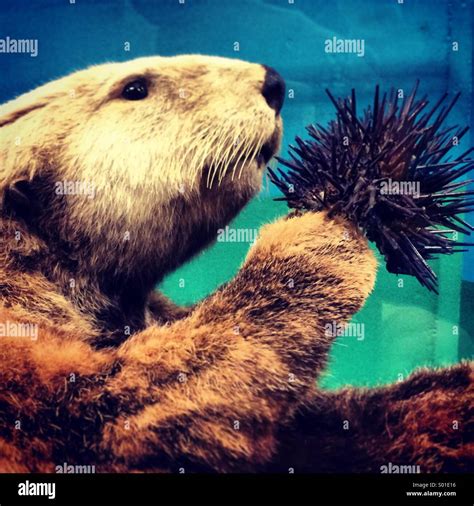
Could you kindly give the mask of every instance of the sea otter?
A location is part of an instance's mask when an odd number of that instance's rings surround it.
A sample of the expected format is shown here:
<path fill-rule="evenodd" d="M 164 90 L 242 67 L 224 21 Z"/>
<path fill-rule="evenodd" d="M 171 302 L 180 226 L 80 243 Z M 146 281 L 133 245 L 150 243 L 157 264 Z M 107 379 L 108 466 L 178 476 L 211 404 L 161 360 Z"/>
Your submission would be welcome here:
<path fill-rule="evenodd" d="M 465 470 L 472 464 L 472 369 L 468 363 L 437 371 L 421 371 L 397 385 L 372 390 L 352 389 L 328 393 L 316 388 L 333 339 L 325 330 L 328 323 L 348 321 L 372 291 L 376 273 L 376 260 L 359 229 L 339 218 L 331 219 L 323 212 L 290 215 L 264 227 L 235 278 L 193 308 L 178 307 L 154 290 L 156 283 L 213 241 L 218 233 L 259 190 L 265 165 L 278 150 L 282 133 L 281 109 L 286 91 L 283 79 L 273 68 L 238 60 L 194 55 L 168 58 L 152 57 L 91 67 L 35 89 L 0 108 L 0 180 L 2 241 L 0 247 L 0 322 L 5 330 L 0 341 L 0 472 L 55 471 L 57 464 L 94 465 L 97 471 L 309 471 L 380 471 L 381 464 L 419 464 L 422 471 Z"/>

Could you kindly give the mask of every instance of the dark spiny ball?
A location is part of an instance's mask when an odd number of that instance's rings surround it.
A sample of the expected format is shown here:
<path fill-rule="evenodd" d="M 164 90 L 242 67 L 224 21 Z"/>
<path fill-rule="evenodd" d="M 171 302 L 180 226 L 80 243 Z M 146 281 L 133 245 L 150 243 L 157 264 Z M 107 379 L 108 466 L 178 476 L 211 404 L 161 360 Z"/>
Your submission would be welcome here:
<path fill-rule="evenodd" d="M 426 97 L 415 101 L 418 82 L 411 94 L 403 100 L 399 100 L 394 90 L 380 98 L 379 87 L 376 87 L 373 107 L 368 107 L 360 118 L 357 114 L 355 91 L 346 99 L 336 99 L 327 91 L 337 111 L 337 119 L 330 122 L 326 128 L 318 124 L 307 127 L 310 140 L 296 139 L 296 145 L 290 148 L 290 160 L 278 159 L 288 170 L 269 171 L 271 180 L 283 193 L 289 207 L 306 210 L 327 210 L 329 215 L 342 215 L 360 227 L 385 257 L 388 270 L 393 273 L 413 275 L 430 290 L 437 291 L 437 277 L 426 261 L 442 253 L 453 253 L 470 244 L 458 242 L 449 236 L 455 231 L 468 234 L 474 228 L 459 216 L 473 209 L 473 192 L 462 190 L 470 181 L 457 181 L 474 167 L 474 161 L 466 157 L 474 148 L 470 149 L 451 161 L 445 157 L 469 129 L 443 126 L 444 120 L 458 99 L 459 94 L 445 106 L 446 94 L 429 110 Z"/>

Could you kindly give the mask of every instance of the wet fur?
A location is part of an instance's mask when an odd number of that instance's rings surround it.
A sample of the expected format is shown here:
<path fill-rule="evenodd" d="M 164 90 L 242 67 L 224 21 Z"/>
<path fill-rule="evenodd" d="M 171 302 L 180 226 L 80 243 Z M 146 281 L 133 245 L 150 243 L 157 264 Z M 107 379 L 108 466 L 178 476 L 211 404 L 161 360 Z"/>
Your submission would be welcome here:
<path fill-rule="evenodd" d="M 99 472 L 114 471 L 250 471 L 270 470 L 377 471 L 381 462 L 398 459 L 405 464 L 421 462 L 424 471 L 463 470 L 469 465 L 472 382 L 469 364 L 438 371 L 420 371 L 403 383 L 375 390 L 350 389 L 324 394 L 315 384 L 325 366 L 332 339 L 325 331 L 326 323 L 347 321 L 363 305 L 375 282 L 376 262 L 364 238 L 349 224 L 321 213 L 292 216 L 265 226 L 236 277 L 194 308 L 179 308 L 152 289 L 158 281 L 214 240 L 218 228 L 231 220 L 260 187 L 262 172 L 254 157 L 265 141 L 277 147 L 281 134 L 281 121 L 267 106 L 260 93 L 265 73 L 262 66 L 217 58 L 188 56 L 175 58 L 153 58 L 89 69 L 49 84 L 6 105 L 0 112 L 0 181 L 2 197 L 0 264 L 0 322 L 33 322 L 40 327 L 37 341 L 12 337 L 0 338 L 0 470 L 4 472 L 40 471 L 53 472 L 57 464 L 94 464 Z M 54 180 L 93 178 L 101 192 L 96 200 L 60 199 L 52 192 Z M 118 95 L 124 83 L 136 75 L 148 75 L 155 104 L 122 104 Z M 175 90 L 189 87 L 192 97 L 182 101 Z M 342 419 L 351 422 L 351 432 L 340 433 Z M 452 417 L 459 421 L 459 431 L 448 429 Z M 125 231 L 131 231 L 131 241 L 123 242 Z"/>

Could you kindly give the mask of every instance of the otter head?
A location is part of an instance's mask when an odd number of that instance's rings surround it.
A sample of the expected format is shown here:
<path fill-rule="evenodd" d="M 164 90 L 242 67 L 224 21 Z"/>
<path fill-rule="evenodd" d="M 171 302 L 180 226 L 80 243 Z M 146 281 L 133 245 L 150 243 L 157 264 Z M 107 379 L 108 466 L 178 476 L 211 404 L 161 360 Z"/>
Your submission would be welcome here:
<path fill-rule="evenodd" d="M 126 62 L 95 66 L 42 86 L 0 107 L 0 189 L 3 199 L 2 215 L 22 222 L 29 232 L 37 235 L 53 257 L 72 270 L 114 287 L 133 280 L 148 289 L 167 272 L 175 268 L 215 238 L 217 230 L 234 217 L 259 189 L 266 164 L 279 147 L 282 128 L 280 113 L 284 95 L 284 82 L 272 68 L 237 60 L 202 56 L 148 57 Z"/>

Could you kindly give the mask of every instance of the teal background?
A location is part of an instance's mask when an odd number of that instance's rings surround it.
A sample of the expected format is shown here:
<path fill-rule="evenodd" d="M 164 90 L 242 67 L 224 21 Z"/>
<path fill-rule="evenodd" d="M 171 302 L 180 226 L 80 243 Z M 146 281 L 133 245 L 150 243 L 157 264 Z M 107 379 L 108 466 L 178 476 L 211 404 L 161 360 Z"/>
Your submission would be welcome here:
<path fill-rule="evenodd" d="M 400 88 L 409 91 L 417 79 L 421 79 L 421 94 L 426 93 L 434 101 L 444 92 L 462 92 L 462 97 L 449 122 L 473 125 L 472 88 L 473 77 L 472 40 L 474 10 L 473 1 L 434 0 L 240 0 L 94 0 L 18 0 L 14 2 L 0 0 L 0 37 L 37 38 L 39 42 L 39 57 L 0 54 L 0 102 L 5 101 L 44 82 L 89 65 L 109 61 L 121 61 L 151 54 L 169 55 L 196 53 L 218 55 L 264 63 L 275 67 L 285 78 L 289 93 L 283 112 L 285 127 L 283 154 L 296 134 L 304 135 L 304 127 L 311 122 L 327 122 L 335 112 L 323 91 L 328 86 L 335 95 L 346 95 L 354 86 L 362 105 L 371 99 L 375 85 Z M 372 385 L 401 379 L 419 365 L 440 365 L 452 363 L 473 355 L 474 252 L 432 262 L 440 280 L 440 296 L 431 294 L 413 279 L 399 278 L 380 268 L 375 291 L 354 320 L 364 324 L 365 338 L 340 337 L 333 347 L 330 367 L 322 383 L 330 388 L 342 385 Z M 164 280 L 161 289 L 179 303 L 197 302 L 234 275 L 249 249 L 249 243 L 219 243 Z M 276 192 L 266 183 L 261 193 L 231 225 L 238 228 L 257 228 L 286 212 L 284 205 L 273 201 Z M 334 36 L 344 39 L 356 38 L 365 40 L 365 55 L 324 53 L 324 41 Z M 466 136 L 459 147 L 462 152 L 473 144 L 472 134 Z"/>

